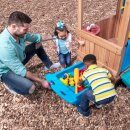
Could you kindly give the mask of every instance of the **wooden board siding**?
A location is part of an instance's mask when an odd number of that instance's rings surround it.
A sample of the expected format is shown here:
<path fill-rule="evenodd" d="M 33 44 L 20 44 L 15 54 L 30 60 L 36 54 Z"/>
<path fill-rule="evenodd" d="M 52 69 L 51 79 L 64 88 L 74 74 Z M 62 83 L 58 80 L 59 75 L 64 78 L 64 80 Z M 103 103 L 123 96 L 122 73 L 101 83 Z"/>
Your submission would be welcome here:
<path fill-rule="evenodd" d="M 77 52 L 78 58 L 79 60 L 83 60 L 83 57 L 87 54 L 91 54 L 89 53 L 96 55 L 98 64 L 107 68 L 116 76 L 118 73 L 120 68 L 119 64 L 120 65 L 121 60 L 122 48 L 118 46 L 113 43 L 94 35 L 83 31 L 84 30 L 77 30 L 77 32 L 78 36 L 79 36 L 83 39 L 85 40 L 85 44 L 84 46 L 80 46 L 80 47 Z"/>

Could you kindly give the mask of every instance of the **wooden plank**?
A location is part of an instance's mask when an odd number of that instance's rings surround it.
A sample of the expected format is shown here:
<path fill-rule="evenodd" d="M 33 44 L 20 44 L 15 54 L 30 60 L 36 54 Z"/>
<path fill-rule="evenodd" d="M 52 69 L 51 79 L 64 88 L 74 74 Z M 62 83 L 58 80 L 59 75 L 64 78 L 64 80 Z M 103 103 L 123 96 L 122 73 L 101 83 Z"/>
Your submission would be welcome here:
<path fill-rule="evenodd" d="M 109 50 L 106 50 L 105 59 L 104 63 L 107 67 L 108 65 L 108 64 L 110 52 Z"/>
<path fill-rule="evenodd" d="M 100 47 L 98 47 L 100 51 L 98 52 L 99 54 L 98 53 L 99 57 L 99 59 L 100 63 L 103 56 L 102 51 L 102 47 L 98 46 Z"/>
<path fill-rule="evenodd" d="M 124 47 L 127 42 L 128 36 L 128 32 L 130 28 L 130 0 L 126 0 L 124 11 L 122 18 L 122 20 L 119 26 L 120 26 L 118 36 L 119 46 Z"/>
<path fill-rule="evenodd" d="M 115 77 L 117 75 L 117 71 L 116 71 L 113 69 L 107 66 L 98 60 L 97 59 L 97 64 L 102 67 L 108 68 L 108 70 L 110 70 Z M 86 54 L 81 52 L 77 52 L 78 54 L 79 60 L 83 61 L 82 60 L 83 58 Z"/>
<path fill-rule="evenodd" d="M 85 43 L 85 53 L 88 54 L 90 53 L 90 44 L 88 40 L 86 40 Z"/>
<path fill-rule="evenodd" d="M 102 48 L 100 49 L 101 53 L 101 58 L 100 60 L 104 65 L 105 63 L 106 65 L 105 60 L 106 49 Z"/>
<path fill-rule="evenodd" d="M 121 14 L 122 8 L 122 0 L 118 0 L 116 13 L 115 24 L 115 37 L 119 36 L 118 35 L 120 24 L 122 18 Z"/>
<path fill-rule="evenodd" d="M 108 66 L 109 67 L 113 69 L 114 64 L 115 60 L 115 55 L 116 57 L 115 53 L 111 52 L 109 53 Z"/>
<path fill-rule="evenodd" d="M 90 45 L 90 54 L 94 54 L 94 43 L 92 42 L 91 41 L 89 47 Z"/>
<path fill-rule="evenodd" d="M 81 51 L 85 53 L 86 49 L 86 44 L 81 46 Z"/>
<path fill-rule="evenodd" d="M 114 53 L 119 54 L 117 55 L 121 55 L 122 47 L 119 46 L 109 41 L 102 38 L 89 33 L 82 30 L 77 29 L 76 32 L 78 35 L 79 35 L 83 38 L 88 40 L 89 41 L 94 43 L 99 46 L 104 47 L 104 48 L 109 50 L 113 52 Z"/>
<path fill-rule="evenodd" d="M 118 71 L 120 67 L 121 57 L 118 55 L 115 56 L 115 57 L 113 69 L 117 71 Z"/>
<path fill-rule="evenodd" d="M 105 39 L 109 39 L 115 36 L 114 34 L 116 33 L 114 33 L 115 27 L 114 28 L 115 24 L 114 26 L 115 21 L 115 17 L 116 19 L 115 15 L 113 16 L 111 16 L 111 17 L 98 22 L 96 24 L 100 26 L 100 33 L 97 35 Z M 107 24 L 107 28 L 106 30 L 106 26 Z"/>
<path fill-rule="evenodd" d="M 97 45 L 95 45 L 94 54 L 96 57 L 98 61 L 99 59 L 99 48 L 101 48 Z"/>
<path fill-rule="evenodd" d="M 78 0 L 78 13 L 77 11 L 78 15 L 78 29 L 81 29 L 82 28 L 83 18 L 83 0 Z"/>

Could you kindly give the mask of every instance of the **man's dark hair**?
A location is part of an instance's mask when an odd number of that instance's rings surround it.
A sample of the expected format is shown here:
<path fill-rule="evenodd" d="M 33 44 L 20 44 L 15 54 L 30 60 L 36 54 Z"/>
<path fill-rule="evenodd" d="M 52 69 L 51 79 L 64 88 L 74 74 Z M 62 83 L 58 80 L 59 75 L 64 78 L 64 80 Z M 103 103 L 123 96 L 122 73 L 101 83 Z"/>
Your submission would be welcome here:
<path fill-rule="evenodd" d="M 86 55 L 83 59 L 84 64 L 86 62 L 90 62 L 92 64 L 96 64 L 97 62 L 95 55 L 91 54 L 87 54 L 89 55 Z"/>
<path fill-rule="evenodd" d="M 8 24 L 8 25 L 12 25 L 10 24 L 14 23 L 22 25 L 25 23 L 30 24 L 32 20 L 28 15 L 23 13 L 24 12 L 16 11 L 12 13 L 11 13 L 9 17 Z"/>

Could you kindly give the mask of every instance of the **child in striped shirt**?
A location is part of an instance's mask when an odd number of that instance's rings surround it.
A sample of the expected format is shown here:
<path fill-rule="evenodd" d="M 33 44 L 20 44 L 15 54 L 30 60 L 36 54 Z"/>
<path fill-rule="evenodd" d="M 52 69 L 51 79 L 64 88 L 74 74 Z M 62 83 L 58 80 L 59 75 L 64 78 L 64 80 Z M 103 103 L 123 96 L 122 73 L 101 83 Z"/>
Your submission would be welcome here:
<path fill-rule="evenodd" d="M 95 106 L 98 108 L 99 108 L 103 105 L 107 104 L 113 101 L 116 95 L 116 92 L 114 86 L 111 81 L 112 76 L 108 70 L 104 68 L 98 67 L 97 64 L 96 57 L 94 55 L 90 54 L 87 54 L 83 59 L 84 64 L 86 68 L 86 69 L 83 74 L 82 79 L 83 80 L 79 83 L 82 84 L 85 80 L 89 80 L 88 81 L 91 87 L 91 90 L 87 90 L 83 93 L 80 104 L 78 107 L 78 112 L 82 114 L 83 116 L 87 116 L 91 115 L 91 110 L 90 112 L 89 105 L 90 101 L 94 102 Z"/>

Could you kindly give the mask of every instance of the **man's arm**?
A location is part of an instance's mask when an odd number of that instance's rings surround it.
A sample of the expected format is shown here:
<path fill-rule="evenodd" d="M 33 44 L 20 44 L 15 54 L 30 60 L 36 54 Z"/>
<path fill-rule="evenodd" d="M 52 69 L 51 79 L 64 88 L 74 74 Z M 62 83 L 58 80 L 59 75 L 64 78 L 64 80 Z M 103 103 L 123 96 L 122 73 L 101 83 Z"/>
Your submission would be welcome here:
<path fill-rule="evenodd" d="M 49 85 L 49 83 L 45 80 L 43 80 L 37 77 L 33 74 L 30 72 L 26 70 L 26 68 L 19 59 L 16 55 L 16 54 L 13 48 L 8 46 L 7 45 L 6 50 L 4 47 L 1 51 L 0 60 L 2 61 L 5 66 L 16 74 L 22 76 L 22 77 L 26 77 L 31 80 L 34 81 L 35 81 L 39 83 L 44 87 L 46 88 L 50 88 Z"/>
<path fill-rule="evenodd" d="M 46 80 L 38 78 L 38 77 L 29 71 L 28 70 L 25 77 L 33 81 L 40 83 L 43 87 L 48 88 L 50 89 L 50 85 L 49 84 Z"/>
<path fill-rule="evenodd" d="M 39 34 L 27 33 L 24 38 L 24 40 L 32 43 L 40 43 L 42 40 L 42 36 Z"/>

